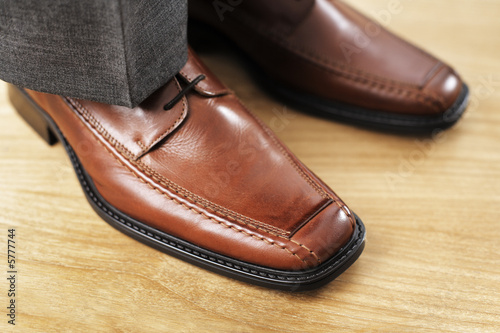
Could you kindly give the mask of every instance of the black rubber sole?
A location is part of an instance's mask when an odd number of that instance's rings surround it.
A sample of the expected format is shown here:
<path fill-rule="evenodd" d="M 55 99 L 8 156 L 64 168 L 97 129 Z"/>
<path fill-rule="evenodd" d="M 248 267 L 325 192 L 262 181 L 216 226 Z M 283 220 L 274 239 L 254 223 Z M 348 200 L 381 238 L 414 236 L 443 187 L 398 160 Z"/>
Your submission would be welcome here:
<path fill-rule="evenodd" d="M 9 86 L 9 97 L 16 110 L 41 136 L 48 143 L 52 145 L 60 140 L 67 152 L 87 199 L 97 214 L 113 227 L 131 237 L 147 245 L 208 270 L 242 281 L 270 288 L 291 291 L 303 291 L 318 288 L 333 280 L 353 264 L 363 251 L 365 242 L 365 228 L 361 220 L 356 215 L 356 225 L 354 233 L 348 243 L 332 258 L 313 269 L 298 271 L 287 271 L 273 269 L 256 265 L 231 258 L 200 247 L 151 227 L 126 215 L 108 203 L 98 192 L 91 178 L 84 169 L 74 151 L 50 116 L 37 106 L 23 90 L 13 86 Z"/>
<path fill-rule="evenodd" d="M 229 45 L 245 63 L 256 82 L 278 99 L 305 113 L 362 127 L 399 133 L 418 134 L 426 134 L 439 129 L 443 130 L 452 126 L 459 120 L 467 108 L 469 96 L 469 90 L 466 84 L 463 85 L 460 95 L 451 107 L 442 114 L 437 115 L 425 116 L 398 114 L 381 110 L 368 109 L 344 103 L 324 99 L 297 91 L 275 81 L 266 74 L 236 43 L 213 27 L 201 22 L 189 20 L 189 43 L 200 53 Z"/>
<path fill-rule="evenodd" d="M 469 90 L 466 84 L 463 85 L 460 95 L 451 107 L 442 114 L 429 116 L 422 116 L 398 114 L 381 111 L 370 110 L 342 103 L 325 100 L 320 98 L 299 93 L 275 84 L 268 84 L 268 86 L 275 94 L 296 106 L 298 108 L 318 115 L 361 126 L 390 131 L 410 133 L 430 132 L 438 129 L 443 130 L 452 126 L 459 120 L 467 108 L 469 96 Z"/>

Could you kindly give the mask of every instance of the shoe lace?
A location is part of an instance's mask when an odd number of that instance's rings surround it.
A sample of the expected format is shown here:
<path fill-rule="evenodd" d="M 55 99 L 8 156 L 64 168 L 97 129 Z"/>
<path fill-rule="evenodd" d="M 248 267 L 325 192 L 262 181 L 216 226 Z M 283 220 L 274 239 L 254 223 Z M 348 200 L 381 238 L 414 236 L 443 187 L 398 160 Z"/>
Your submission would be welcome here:
<path fill-rule="evenodd" d="M 198 83 L 206 78 L 204 74 L 200 74 L 191 82 L 185 87 L 170 101 L 166 104 L 164 105 L 163 109 L 165 110 L 169 110 L 175 106 L 182 98 L 184 96 Z"/>

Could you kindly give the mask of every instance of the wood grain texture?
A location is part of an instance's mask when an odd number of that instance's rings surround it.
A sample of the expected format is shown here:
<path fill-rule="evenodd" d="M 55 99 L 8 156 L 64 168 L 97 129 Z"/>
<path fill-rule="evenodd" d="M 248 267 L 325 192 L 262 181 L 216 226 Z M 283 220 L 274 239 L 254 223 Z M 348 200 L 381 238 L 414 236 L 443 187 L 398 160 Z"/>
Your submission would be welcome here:
<path fill-rule="evenodd" d="M 500 115 L 500 19 L 500 0 L 396 0 L 399 9 L 381 16 L 381 11 L 390 9 L 389 0 L 351 0 L 351 4 L 368 14 L 382 19 L 391 29 L 449 62 L 460 72 L 472 89 L 472 103 L 463 120 L 441 136 L 417 137 L 379 133 L 306 115 L 270 97 L 256 84 L 237 58 L 223 50 L 202 55 L 207 63 L 241 98 L 245 104 L 274 129 L 282 140 L 315 172 L 340 195 L 365 222 L 368 234 L 366 249 L 358 261 L 334 282 L 316 291 L 296 294 L 263 289 L 213 274 L 149 248 L 125 236 L 102 221 L 88 205 L 61 145 L 49 147 L 16 115 L 7 100 L 4 83 L 0 84 L 0 232 L 2 259 L 6 251 L 7 228 L 16 227 L 19 274 L 17 326 L 13 328 L 6 324 L 7 282 L 2 278 L 0 289 L 0 332 L 300 332 L 411 331 L 494 332 L 500 329 Z M 0 270 L 7 271 L 6 260 L 1 259 Z"/>

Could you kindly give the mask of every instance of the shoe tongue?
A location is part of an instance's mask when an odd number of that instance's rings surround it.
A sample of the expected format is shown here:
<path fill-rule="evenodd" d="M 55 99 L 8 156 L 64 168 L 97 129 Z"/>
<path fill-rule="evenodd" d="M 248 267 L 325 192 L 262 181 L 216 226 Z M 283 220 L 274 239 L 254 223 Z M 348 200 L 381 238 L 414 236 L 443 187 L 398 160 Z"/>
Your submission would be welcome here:
<path fill-rule="evenodd" d="M 178 81 L 174 78 L 138 106 L 132 109 L 126 107 L 68 98 L 68 100 L 79 113 L 101 133 L 108 141 L 116 144 L 122 152 L 133 160 L 137 160 L 147 153 L 165 139 L 171 133 L 182 124 L 188 112 L 188 102 L 185 96 L 168 111 L 163 110 L 164 105 L 177 95 L 181 89 Z"/>
<path fill-rule="evenodd" d="M 203 96 L 212 97 L 224 95 L 230 93 L 230 90 L 226 88 L 224 84 L 206 67 L 198 56 L 194 52 L 190 47 L 188 50 L 188 61 L 179 73 L 182 78 L 188 83 L 192 82 L 195 78 L 202 74 L 205 75 L 205 79 L 199 82 L 194 86 L 194 90 Z"/>

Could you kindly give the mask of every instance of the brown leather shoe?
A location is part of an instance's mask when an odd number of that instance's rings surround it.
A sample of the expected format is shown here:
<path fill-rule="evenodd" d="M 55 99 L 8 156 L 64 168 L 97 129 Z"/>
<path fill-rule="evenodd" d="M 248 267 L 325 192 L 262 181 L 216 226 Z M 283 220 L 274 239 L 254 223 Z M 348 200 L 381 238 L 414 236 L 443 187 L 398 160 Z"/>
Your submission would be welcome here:
<path fill-rule="evenodd" d="M 249 282 L 269 287 L 290 290 L 305 290 L 321 286 L 339 275 L 357 259 L 364 246 L 365 229 L 362 223 L 329 188 L 289 152 L 270 130 L 245 109 L 236 97 L 221 84 L 190 50 L 188 62 L 179 75 L 139 106 L 133 109 L 41 93 L 10 86 L 9 91 L 12 103 L 20 114 L 50 144 L 61 141 L 68 153 L 88 200 L 99 215 L 117 229 L 155 248 L 219 273 Z"/>
<path fill-rule="evenodd" d="M 304 109 L 358 124 L 398 130 L 426 130 L 449 127 L 459 119 L 467 105 L 468 89 L 454 70 L 437 59 L 394 35 L 342 2 L 334 0 L 272 0 L 232 1 L 189 0 L 190 21 L 208 24 L 234 41 L 253 61 L 262 72 L 273 91 Z M 196 25 L 191 24 L 190 30 L 195 30 Z"/>

